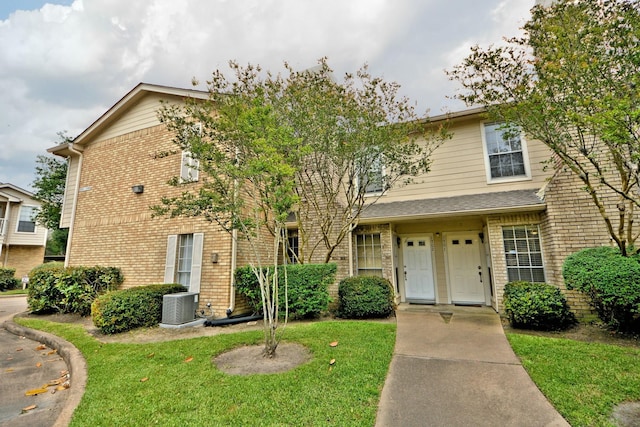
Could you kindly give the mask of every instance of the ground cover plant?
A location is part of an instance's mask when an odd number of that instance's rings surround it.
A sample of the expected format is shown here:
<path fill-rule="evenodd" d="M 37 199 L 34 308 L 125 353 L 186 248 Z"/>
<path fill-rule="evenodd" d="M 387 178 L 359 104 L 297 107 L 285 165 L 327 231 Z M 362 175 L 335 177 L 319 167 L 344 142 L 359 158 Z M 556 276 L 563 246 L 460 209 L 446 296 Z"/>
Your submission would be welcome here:
<path fill-rule="evenodd" d="M 378 402 L 392 355 L 395 339 L 395 323 L 332 321 L 288 326 L 286 340 L 306 346 L 314 355 L 311 361 L 285 373 L 264 375 L 234 376 L 222 373 L 211 362 L 217 354 L 239 346 L 260 344 L 263 339 L 262 331 L 246 332 L 148 344 L 102 343 L 89 335 L 81 325 L 55 323 L 38 319 L 18 318 L 18 323 L 59 335 L 79 348 L 87 360 L 89 378 L 85 394 L 73 417 L 71 426 L 106 425 L 146 426 L 151 425 L 175 426 L 194 425 L 315 425 L 374 426 Z M 335 348 L 329 345 L 334 341 L 339 342 Z"/>
<path fill-rule="evenodd" d="M 513 333 L 508 333 L 507 337 L 512 347 L 532 379 L 552 404 L 572 426 L 615 426 L 610 418 L 615 405 L 623 402 L 640 400 L 640 348 L 579 341 L 564 339 Z"/>
<path fill-rule="evenodd" d="M 575 316 L 570 310 L 565 297 L 558 287 L 544 283 L 533 283 L 524 281 L 508 282 L 504 288 L 504 299 L 505 313 L 512 326 L 519 328 L 547 330 L 559 330 L 564 329 L 575 323 Z"/>

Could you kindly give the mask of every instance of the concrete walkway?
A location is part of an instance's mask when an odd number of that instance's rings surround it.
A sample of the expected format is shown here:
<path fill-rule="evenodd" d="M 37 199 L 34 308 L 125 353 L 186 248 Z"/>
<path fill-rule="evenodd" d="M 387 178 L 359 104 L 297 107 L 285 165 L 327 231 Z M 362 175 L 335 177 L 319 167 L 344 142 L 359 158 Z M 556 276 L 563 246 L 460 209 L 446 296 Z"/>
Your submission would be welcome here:
<path fill-rule="evenodd" d="M 397 310 L 397 335 L 394 354 L 383 390 L 377 416 L 376 427 L 399 426 L 507 426 L 528 427 L 569 425 L 550 404 L 531 380 L 508 344 L 498 315 L 490 308 L 442 306 L 418 306 L 406 305 Z"/>

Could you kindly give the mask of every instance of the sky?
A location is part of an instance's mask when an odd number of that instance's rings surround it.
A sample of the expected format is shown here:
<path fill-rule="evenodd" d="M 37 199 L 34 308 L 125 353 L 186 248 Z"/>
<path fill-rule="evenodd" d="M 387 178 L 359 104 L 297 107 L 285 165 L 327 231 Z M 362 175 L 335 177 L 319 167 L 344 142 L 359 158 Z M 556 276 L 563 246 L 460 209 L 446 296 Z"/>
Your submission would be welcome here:
<path fill-rule="evenodd" d="M 31 191 L 37 155 L 47 155 L 46 149 L 56 145 L 61 131 L 71 138 L 78 135 L 140 82 L 191 89 L 192 78 L 205 83 L 215 69 L 227 69 L 228 60 L 261 65 L 263 69 L 280 72 L 286 60 L 298 70 L 315 66 L 319 58 L 326 56 L 338 79 L 347 72 L 353 72 L 366 63 L 371 74 L 401 84 L 400 93 L 415 102 L 418 111 L 435 115 L 466 108 L 452 97 L 460 85 L 449 80 L 443 71 L 464 60 L 472 45 L 488 46 L 501 43 L 504 38 L 520 34 L 534 0 L 159 0 L 0 0 L 0 148 L 0 183 L 10 183 Z"/>

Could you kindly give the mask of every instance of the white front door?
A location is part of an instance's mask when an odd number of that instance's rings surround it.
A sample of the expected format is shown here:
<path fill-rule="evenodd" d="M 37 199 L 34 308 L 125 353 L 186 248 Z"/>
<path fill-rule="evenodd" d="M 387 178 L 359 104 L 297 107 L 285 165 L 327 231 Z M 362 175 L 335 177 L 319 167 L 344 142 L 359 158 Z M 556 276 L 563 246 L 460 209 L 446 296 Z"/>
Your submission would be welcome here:
<path fill-rule="evenodd" d="M 448 275 L 452 303 L 463 303 L 472 304 L 485 303 L 485 288 L 482 273 L 481 255 L 480 246 L 481 243 L 477 233 L 447 233 L 446 240 Z"/>
<path fill-rule="evenodd" d="M 408 237 L 403 239 L 403 247 L 405 298 L 409 302 L 414 302 L 435 303 L 435 291 L 433 270 L 432 253 L 431 236 L 426 236 Z"/>

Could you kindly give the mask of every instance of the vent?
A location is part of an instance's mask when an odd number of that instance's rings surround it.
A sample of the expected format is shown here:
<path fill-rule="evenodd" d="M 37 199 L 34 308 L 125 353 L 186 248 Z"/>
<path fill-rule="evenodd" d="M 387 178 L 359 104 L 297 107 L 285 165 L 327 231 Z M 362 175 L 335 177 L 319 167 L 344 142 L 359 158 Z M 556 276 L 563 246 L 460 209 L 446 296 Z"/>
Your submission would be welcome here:
<path fill-rule="evenodd" d="M 163 296 L 162 319 L 162 324 L 173 325 L 177 325 L 190 322 L 195 320 L 195 313 L 197 309 L 198 293 L 186 292 L 180 292 L 182 293 L 168 294 Z"/>

